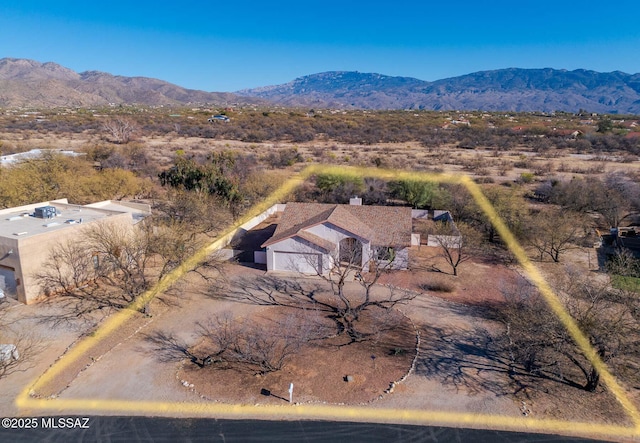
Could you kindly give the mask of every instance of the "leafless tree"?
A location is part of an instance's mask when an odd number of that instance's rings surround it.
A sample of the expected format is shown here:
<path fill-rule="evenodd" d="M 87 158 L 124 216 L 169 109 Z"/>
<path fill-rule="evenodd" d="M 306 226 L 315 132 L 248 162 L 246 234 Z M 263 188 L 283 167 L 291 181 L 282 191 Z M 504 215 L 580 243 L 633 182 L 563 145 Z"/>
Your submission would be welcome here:
<path fill-rule="evenodd" d="M 49 253 L 49 259 L 44 264 L 39 275 L 39 282 L 41 286 L 46 292 L 60 291 L 67 293 L 86 286 L 94 282 L 98 275 L 96 268 L 87 256 L 87 246 L 86 241 L 82 239 L 74 240 L 68 240 L 53 247 Z"/>
<path fill-rule="evenodd" d="M 603 180 L 596 177 L 575 178 L 567 182 L 561 182 L 552 188 L 551 201 L 560 205 L 564 208 L 585 213 L 596 213 L 600 215 L 605 223 L 611 227 L 619 227 L 622 221 L 640 211 L 640 186 L 635 179 L 624 172 L 616 171 L 607 174 Z"/>
<path fill-rule="evenodd" d="M 458 275 L 460 265 L 465 262 L 476 256 L 481 248 L 481 241 L 479 233 L 472 227 L 463 223 L 456 225 L 449 221 L 439 221 L 424 233 L 438 245 L 439 249 L 438 257 L 444 259 L 451 269 L 451 272 L 454 276 Z M 432 264 L 432 269 L 439 272 L 443 272 L 434 264 Z"/>
<path fill-rule="evenodd" d="M 72 318 L 84 316 L 96 311 L 126 308 L 137 297 L 194 254 L 202 244 L 202 239 L 182 224 L 158 223 L 151 217 L 134 226 L 100 223 L 90 224 L 75 238 L 52 248 L 43 266 L 35 276 L 43 290 L 68 308 Z M 212 257 L 207 262 L 196 266 L 212 266 L 219 270 L 216 258 Z M 60 316 L 58 320 L 63 321 L 66 317 Z"/>
<path fill-rule="evenodd" d="M 506 303 L 498 312 L 505 326 L 505 352 L 509 352 L 514 368 L 520 366 L 530 373 L 536 373 L 591 392 L 599 388 L 600 374 L 596 368 L 577 346 L 566 329 L 552 312 L 534 287 L 524 282 L 515 287 L 505 291 Z M 619 297 L 607 282 L 573 276 L 563 286 L 563 298 L 568 312 L 574 319 L 602 361 L 611 365 L 618 371 L 624 371 L 631 367 L 638 369 L 640 352 L 637 342 L 638 324 L 625 304 L 620 302 Z M 577 381 L 581 376 L 584 382 Z"/>
<path fill-rule="evenodd" d="M 319 268 L 316 261 L 312 259 L 305 264 L 316 270 L 316 275 L 328 283 L 331 290 L 330 297 L 323 300 L 314 297 L 315 302 L 320 303 L 332 312 L 332 317 L 338 324 L 340 333 L 346 332 L 352 341 L 358 341 L 368 336 L 359 330 L 358 323 L 364 313 L 377 309 L 388 311 L 401 304 L 406 304 L 418 294 L 389 286 L 378 285 L 380 278 L 385 274 L 393 270 L 400 259 L 397 255 L 396 248 L 386 246 L 372 247 L 369 255 L 364 251 L 362 242 L 354 238 L 347 238 L 348 242 L 342 241 L 339 246 L 329 253 L 330 263 L 329 268 Z M 354 280 L 358 285 L 358 289 L 346 291 L 346 283 Z M 310 253 L 304 257 L 314 257 Z"/>
<path fill-rule="evenodd" d="M 8 306 L 8 302 L 0 300 L 0 347 L 0 379 L 4 378 L 17 371 L 23 371 L 33 366 L 34 360 L 42 348 L 40 341 L 29 333 L 10 320 L 6 310 Z"/>
<path fill-rule="evenodd" d="M 254 369 L 257 373 L 264 374 L 282 369 L 289 360 L 314 338 L 318 338 L 318 330 L 313 327 L 313 316 L 311 312 L 306 315 L 294 315 L 290 312 L 282 321 L 270 322 L 266 320 L 258 323 L 253 319 L 246 318 L 240 319 L 233 317 L 228 311 L 215 317 L 206 324 L 198 323 L 198 335 L 206 340 L 209 354 L 202 359 L 205 365 L 224 363 L 228 365 L 239 365 Z"/>
<path fill-rule="evenodd" d="M 618 248 L 615 253 L 606 263 L 606 269 L 609 274 L 614 275 L 636 277 L 640 277 L 640 260 L 638 260 L 628 248 Z"/>
<path fill-rule="evenodd" d="M 547 209 L 531 214 L 526 231 L 526 235 L 527 243 L 538 252 L 541 262 L 546 255 L 555 262 L 559 262 L 561 254 L 578 247 L 578 241 L 587 234 L 588 227 L 586 221 L 580 214 L 574 213 L 568 210 L 558 209 Z"/>
<path fill-rule="evenodd" d="M 640 209 L 640 186 L 637 181 L 637 177 L 632 177 L 627 173 L 620 171 L 615 171 L 607 174 L 603 179 L 604 187 L 604 191 L 600 196 L 600 211 L 603 216 L 612 223 L 611 226 L 616 228 L 625 219 L 633 215 L 637 214 Z"/>
<path fill-rule="evenodd" d="M 139 126 L 132 118 L 121 116 L 114 117 L 107 120 L 103 123 L 102 128 L 113 142 L 120 144 L 125 144 L 133 140 L 141 128 Z"/>
<path fill-rule="evenodd" d="M 197 235 L 204 234 L 210 237 L 218 235 L 221 228 L 231 224 L 232 218 L 230 211 L 220 199 L 206 193 L 191 192 L 179 189 L 170 189 L 167 194 L 166 198 L 157 201 L 154 206 L 156 220 L 159 219 L 165 225 L 179 225 L 184 229 Z"/>

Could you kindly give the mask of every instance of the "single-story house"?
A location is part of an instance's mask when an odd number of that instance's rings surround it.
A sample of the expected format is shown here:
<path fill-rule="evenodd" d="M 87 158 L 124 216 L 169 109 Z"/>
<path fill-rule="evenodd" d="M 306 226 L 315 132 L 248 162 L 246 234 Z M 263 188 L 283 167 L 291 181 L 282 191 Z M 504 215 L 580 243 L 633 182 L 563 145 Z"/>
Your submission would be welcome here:
<path fill-rule="evenodd" d="M 353 198 L 350 205 L 336 204 L 302 203 L 287 203 L 278 225 L 272 237 L 261 246 L 266 249 L 267 271 L 291 271 L 309 274 L 327 274 L 338 262 L 349 263 L 367 273 L 373 264 L 387 266 L 393 269 L 407 269 L 412 238 L 412 208 L 404 207 L 376 206 L 362 206 L 361 199 Z"/>

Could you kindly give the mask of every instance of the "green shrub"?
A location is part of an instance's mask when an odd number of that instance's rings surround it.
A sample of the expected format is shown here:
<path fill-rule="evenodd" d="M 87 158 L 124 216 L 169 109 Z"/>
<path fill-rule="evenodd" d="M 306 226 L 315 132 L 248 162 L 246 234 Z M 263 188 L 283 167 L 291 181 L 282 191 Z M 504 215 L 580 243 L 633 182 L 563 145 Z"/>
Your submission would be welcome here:
<path fill-rule="evenodd" d="M 533 182 L 534 176 L 534 174 L 530 172 L 522 172 L 520 176 L 520 181 L 524 183 L 529 183 Z"/>

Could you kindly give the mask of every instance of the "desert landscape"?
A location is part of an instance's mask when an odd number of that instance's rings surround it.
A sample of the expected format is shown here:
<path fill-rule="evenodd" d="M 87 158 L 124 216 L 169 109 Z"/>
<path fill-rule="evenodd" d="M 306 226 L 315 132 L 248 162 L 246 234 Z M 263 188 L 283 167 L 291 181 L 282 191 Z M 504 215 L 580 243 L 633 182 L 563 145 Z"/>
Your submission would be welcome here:
<path fill-rule="evenodd" d="M 120 110 L 5 111 L 0 139 L 4 156 L 39 151 L 39 155 L 5 166 L 0 177 L 0 194 L 5 207 L 63 197 L 82 205 L 103 197 L 150 203 L 156 225 L 181 252 L 150 246 L 140 252 L 154 258 L 136 271 L 135 287 L 103 276 L 88 288 L 60 287 L 59 295 L 29 306 L 10 299 L 1 304 L 6 338 L 25 345 L 21 365 L 12 364 L 2 376 L 2 415 L 20 414 L 13 399 L 88 338 L 94 344 L 28 392 L 32 399 L 80 399 L 288 407 L 290 383 L 295 405 L 328 405 L 515 417 L 628 427 L 634 420 L 565 330 L 538 300 L 524 263 L 465 188 L 455 183 L 403 180 L 402 171 L 430 174 L 435 177 L 472 177 L 532 262 L 586 330 L 604 358 L 627 396 L 637 403 L 635 338 L 637 334 L 633 257 L 608 265 L 600 241 L 611 225 L 633 229 L 639 196 L 636 120 L 598 116 L 386 111 L 284 111 L 279 109 L 237 108 L 225 112 L 231 121 L 206 121 L 211 109 L 129 109 L 125 114 Z M 440 225 L 413 222 L 423 241 L 409 249 L 408 270 L 371 272 L 362 280 L 352 272 L 344 282 L 345 300 L 355 304 L 365 289 L 376 303 L 401 294 L 392 307 L 366 306 L 350 334 L 345 333 L 332 277 L 268 272 L 266 265 L 253 263 L 253 251 L 271 236 L 282 215 L 253 228 L 258 243 L 247 247 L 240 238 L 229 246 L 252 252 L 228 261 L 217 254 L 189 265 L 188 273 L 163 289 L 109 333 L 100 332 L 106 323 L 148 288 L 153 288 L 198 250 L 232 226 L 258 214 L 250 211 L 309 165 L 341 166 L 358 172 L 342 176 L 333 169 L 313 174 L 278 201 L 341 203 L 358 194 L 366 205 L 411 206 L 423 210 L 444 209 L 452 216 L 465 244 L 425 243 Z M 303 123 L 313 140 L 293 141 L 290 133 Z M 352 141 L 378 127 L 377 141 Z M 261 140 L 246 141 L 261 127 Z M 538 338 L 526 325 L 533 325 L 544 335 Z M 406 140 L 393 142 L 400 127 Z M 132 130 L 123 140 L 115 129 Z M 31 182 L 17 193 L 14 183 Z M 53 148 L 81 154 L 73 158 Z M 381 179 L 375 171 L 395 171 Z M 227 139 L 234 130 L 246 134 Z M 321 128 L 312 121 L 326 119 Z"/>
<path fill-rule="evenodd" d="M 309 3 L 223 2 L 155 3 L 4 2 L 0 13 L 0 38 L 7 46 L 0 54 L 0 441 L 194 442 L 299 441 L 309 442 L 478 441 L 640 441 L 640 36 L 634 4 L 598 5 L 455 2 L 337 2 Z"/>

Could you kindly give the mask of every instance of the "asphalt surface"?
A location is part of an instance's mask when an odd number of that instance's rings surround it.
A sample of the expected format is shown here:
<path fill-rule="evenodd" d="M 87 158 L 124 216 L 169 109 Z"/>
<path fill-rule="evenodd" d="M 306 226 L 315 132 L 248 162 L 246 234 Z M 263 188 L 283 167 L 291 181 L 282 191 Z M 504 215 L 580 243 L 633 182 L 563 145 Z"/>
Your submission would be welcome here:
<path fill-rule="evenodd" d="M 3 419 L 0 429 L 0 442 L 133 442 L 223 442 L 227 443 L 278 442 L 475 442 L 482 443 L 523 442 L 593 442 L 599 440 L 593 440 L 540 434 L 425 426 L 314 421 L 270 421 L 248 420 L 186 419 L 144 417 L 38 417 L 30 419 Z"/>

